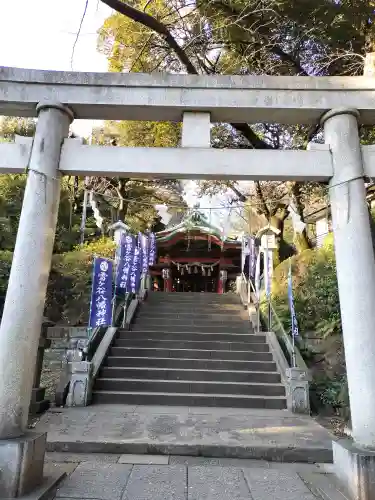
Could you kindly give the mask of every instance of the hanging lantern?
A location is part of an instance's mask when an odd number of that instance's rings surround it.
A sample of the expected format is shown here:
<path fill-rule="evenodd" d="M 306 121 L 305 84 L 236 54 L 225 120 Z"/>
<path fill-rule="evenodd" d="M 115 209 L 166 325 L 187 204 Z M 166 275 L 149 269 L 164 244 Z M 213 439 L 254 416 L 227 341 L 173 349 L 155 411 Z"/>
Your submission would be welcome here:
<path fill-rule="evenodd" d="M 187 267 L 188 273 L 189 274 L 191 274 L 191 267 L 189 266 Z"/>
<path fill-rule="evenodd" d="M 206 274 L 204 266 L 201 267 L 202 272 L 202 276 L 205 276 Z"/>
<path fill-rule="evenodd" d="M 177 270 L 180 271 L 180 265 L 181 264 L 177 263 Z"/>
<path fill-rule="evenodd" d="M 164 280 L 171 278 L 170 277 L 170 269 L 166 268 L 162 270 L 162 276 Z"/>
<path fill-rule="evenodd" d="M 198 273 L 198 269 L 196 265 L 194 268 L 194 274 L 197 274 Z"/>
<path fill-rule="evenodd" d="M 222 281 L 226 281 L 227 279 L 227 270 L 220 270 L 220 278 Z"/>
<path fill-rule="evenodd" d="M 208 273 L 208 276 L 211 276 L 211 268 L 209 268 L 208 271 L 207 275 Z"/>
<path fill-rule="evenodd" d="M 182 267 L 180 273 L 182 275 L 184 275 L 184 267 Z"/>

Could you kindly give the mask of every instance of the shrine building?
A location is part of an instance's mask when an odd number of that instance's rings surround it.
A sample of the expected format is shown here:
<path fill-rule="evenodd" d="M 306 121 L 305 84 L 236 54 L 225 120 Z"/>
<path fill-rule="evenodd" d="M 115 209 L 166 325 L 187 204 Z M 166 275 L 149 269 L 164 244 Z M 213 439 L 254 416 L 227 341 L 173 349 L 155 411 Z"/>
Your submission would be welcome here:
<path fill-rule="evenodd" d="M 194 210 L 180 222 L 156 234 L 157 250 L 157 261 L 151 270 L 154 291 L 179 292 L 193 292 L 226 293 L 234 288 L 237 275 L 241 275 L 241 241 L 237 239 L 226 237 L 221 229 L 211 224 L 202 212 Z"/>

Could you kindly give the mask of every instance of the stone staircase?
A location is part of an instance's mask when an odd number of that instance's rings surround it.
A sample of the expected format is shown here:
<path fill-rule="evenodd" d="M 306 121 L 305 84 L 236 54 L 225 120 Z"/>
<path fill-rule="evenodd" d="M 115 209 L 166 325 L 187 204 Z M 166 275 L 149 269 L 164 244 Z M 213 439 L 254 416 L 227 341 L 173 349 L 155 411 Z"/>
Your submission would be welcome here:
<path fill-rule="evenodd" d="M 170 405 L 281 409 L 286 408 L 285 391 L 264 334 L 255 334 L 237 297 L 231 294 L 222 295 L 198 293 L 151 293 L 146 303 L 141 306 L 131 331 L 119 330 L 94 385 L 93 403 L 106 403 L 152 405 Z"/>

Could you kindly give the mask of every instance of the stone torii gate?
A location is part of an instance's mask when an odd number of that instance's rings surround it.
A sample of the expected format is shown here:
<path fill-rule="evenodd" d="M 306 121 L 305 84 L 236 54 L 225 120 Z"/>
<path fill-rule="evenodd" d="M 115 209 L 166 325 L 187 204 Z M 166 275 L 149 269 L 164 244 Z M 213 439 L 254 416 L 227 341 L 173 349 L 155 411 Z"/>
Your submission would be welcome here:
<path fill-rule="evenodd" d="M 215 76 L 72 73 L 0 68 L 0 115 L 38 117 L 35 137 L 11 144 L 0 144 L 0 173 L 18 173 L 27 171 L 28 176 L 0 332 L 0 494 L 16 497 L 41 482 L 40 460 L 43 461 L 45 436 L 35 436 L 27 431 L 27 420 L 40 330 L 58 211 L 61 175 L 142 177 L 208 179 L 329 181 L 336 254 L 337 268 L 354 442 L 333 444 L 338 475 L 354 488 L 351 493 L 362 500 L 375 499 L 375 342 L 373 310 L 375 306 L 375 266 L 364 186 L 365 178 L 375 176 L 375 146 L 359 146 L 358 124 L 375 125 L 375 79 L 363 77 L 321 77 Z M 72 118 L 89 119 L 183 121 L 182 148 L 135 148 L 88 146 L 73 139 L 66 139 Z M 210 122 L 307 124 L 324 126 L 325 145 L 310 144 L 308 151 L 222 150 L 210 148 Z"/>

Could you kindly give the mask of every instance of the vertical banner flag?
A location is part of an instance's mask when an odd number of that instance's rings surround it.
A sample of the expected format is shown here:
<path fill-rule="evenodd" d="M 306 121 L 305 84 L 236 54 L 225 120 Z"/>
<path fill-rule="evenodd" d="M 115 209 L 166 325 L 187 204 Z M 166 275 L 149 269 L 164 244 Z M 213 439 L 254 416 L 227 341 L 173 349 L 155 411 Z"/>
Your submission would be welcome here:
<path fill-rule="evenodd" d="M 140 246 L 136 245 L 134 251 L 133 260 L 130 269 L 130 282 L 129 291 L 132 293 L 137 293 L 138 291 L 141 278 L 142 264 L 142 251 Z"/>
<path fill-rule="evenodd" d="M 112 281 L 113 265 L 110 260 L 102 258 L 95 258 L 93 265 L 93 278 L 90 310 L 89 327 L 94 328 L 100 326 L 110 326 L 112 319 Z"/>
<path fill-rule="evenodd" d="M 288 294 L 289 304 L 291 316 L 291 320 L 292 336 L 294 337 L 298 337 L 299 333 L 297 320 L 295 312 L 294 303 L 293 291 L 292 278 L 291 261 L 289 261 L 288 283 Z"/>
<path fill-rule="evenodd" d="M 242 238 L 242 243 L 241 262 L 241 271 L 245 273 L 245 269 L 246 255 L 249 255 L 249 237 L 244 235 Z"/>
<path fill-rule="evenodd" d="M 130 269 L 133 261 L 134 251 L 136 245 L 134 236 L 128 234 L 124 234 L 121 241 L 121 245 L 119 262 L 117 268 L 116 285 L 117 289 L 127 292 L 129 288 Z"/>
<path fill-rule="evenodd" d="M 250 237 L 249 248 L 250 246 L 249 265 L 249 275 L 250 279 L 254 279 L 255 275 L 257 256 L 257 249 L 255 245 L 255 239 L 254 237 Z"/>
<path fill-rule="evenodd" d="M 260 301 L 260 292 L 261 284 L 260 280 L 261 270 L 261 253 L 259 250 L 256 261 L 255 278 L 255 286 L 256 294 L 258 302 Z"/>
<path fill-rule="evenodd" d="M 148 258 L 149 266 L 153 266 L 155 264 L 156 258 L 156 250 L 157 252 L 156 245 L 156 238 L 154 233 L 151 233 L 149 237 L 149 251 Z"/>
<path fill-rule="evenodd" d="M 273 251 L 267 248 L 265 249 L 264 260 L 264 269 L 265 289 L 267 298 L 270 298 L 271 292 L 271 287 L 273 272 Z"/>
<path fill-rule="evenodd" d="M 142 253 L 142 272 L 143 274 L 147 274 L 149 266 L 149 239 L 147 235 L 140 233 L 139 233 L 138 237 Z"/>

